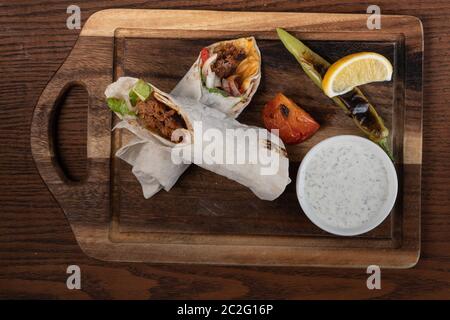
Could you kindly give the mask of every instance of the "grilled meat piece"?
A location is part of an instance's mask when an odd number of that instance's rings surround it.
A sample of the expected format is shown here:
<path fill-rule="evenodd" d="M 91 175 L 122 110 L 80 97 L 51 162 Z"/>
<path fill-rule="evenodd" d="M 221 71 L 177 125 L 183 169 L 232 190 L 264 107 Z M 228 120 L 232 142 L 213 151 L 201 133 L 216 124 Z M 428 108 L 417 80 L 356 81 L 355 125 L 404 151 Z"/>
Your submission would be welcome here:
<path fill-rule="evenodd" d="M 155 132 L 166 139 L 171 140 L 172 133 L 177 129 L 182 128 L 186 128 L 186 124 L 183 118 L 175 111 L 152 97 L 151 97 L 145 101 L 139 101 L 136 105 L 136 109 L 139 121 L 143 126 L 151 131 Z"/>
<path fill-rule="evenodd" d="M 231 43 L 227 43 L 223 45 L 214 49 L 214 53 L 217 53 L 218 57 L 214 63 L 211 67 L 211 70 L 220 78 L 227 78 L 235 73 L 236 69 L 241 61 L 245 59 L 246 57 L 244 50 L 238 48 Z"/>

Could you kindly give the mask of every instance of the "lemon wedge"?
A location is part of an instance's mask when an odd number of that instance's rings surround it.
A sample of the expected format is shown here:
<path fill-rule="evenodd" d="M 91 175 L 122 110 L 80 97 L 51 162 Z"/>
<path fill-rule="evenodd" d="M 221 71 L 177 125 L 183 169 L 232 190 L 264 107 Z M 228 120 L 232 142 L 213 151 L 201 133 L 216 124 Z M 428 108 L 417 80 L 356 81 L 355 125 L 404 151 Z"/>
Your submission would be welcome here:
<path fill-rule="evenodd" d="M 350 91 L 357 86 L 373 82 L 390 81 L 392 77 L 393 67 L 389 60 L 380 54 L 372 52 L 361 52 L 346 56 L 337 61 L 329 67 L 323 79 L 322 84 L 323 90 L 327 96 L 332 97 L 338 96 Z"/>

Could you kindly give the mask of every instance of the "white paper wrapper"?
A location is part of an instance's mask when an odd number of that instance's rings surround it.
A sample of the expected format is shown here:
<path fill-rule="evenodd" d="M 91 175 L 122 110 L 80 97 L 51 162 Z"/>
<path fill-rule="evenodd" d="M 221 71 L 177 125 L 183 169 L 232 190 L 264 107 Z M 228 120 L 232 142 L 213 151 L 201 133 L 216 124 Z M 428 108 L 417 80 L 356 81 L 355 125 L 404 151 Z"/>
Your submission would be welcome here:
<path fill-rule="evenodd" d="M 218 110 L 232 117 L 236 118 L 245 108 L 249 104 L 259 85 L 261 77 L 261 54 L 254 37 L 227 40 L 215 43 L 207 47 L 211 51 L 225 43 L 230 42 L 240 46 L 250 41 L 252 46 L 251 50 L 255 55 L 254 59 L 257 59 L 258 65 L 257 72 L 248 79 L 248 87 L 242 95 L 237 97 L 231 96 L 226 97 L 216 92 L 211 92 L 206 88 L 201 79 L 201 53 L 190 69 L 172 91 L 171 95 L 179 97 L 189 98 L 198 101 L 207 106 Z"/>
<path fill-rule="evenodd" d="M 142 187 L 144 197 L 148 199 L 162 189 L 169 191 L 183 173 L 190 165 L 186 164 L 174 165 L 171 159 L 170 147 L 164 146 L 157 140 L 142 140 L 136 137 L 127 145 L 121 148 L 116 152 L 116 156 L 132 165 L 132 173 L 135 175 Z M 159 163 L 161 165 L 149 165 L 149 164 Z"/>
<path fill-rule="evenodd" d="M 179 134 L 183 136 L 183 142 L 177 144 L 167 140 L 139 126 L 135 119 L 124 118 L 116 127 L 127 129 L 136 135 L 136 139 L 119 150 L 116 155 L 133 166 L 133 173 L 142 185 L 144 196 L 148 198 L 163 188 L 168 191 L 186 169 L 189 164 L 193 162 L 206 169 L 236 181 L 248 187 L 260 198 L 266 200 L 272 200 L 276 198 L 282 193 L 289 182 L 288 168 L 289 164 L 282 141 L 275 135 L 268 134 L 264 137 L 253 140 L 253 145 L 247 144 L 247 140 L 236 140 L 234 149 L 225 148 L 235 137 L 229 137 L 226 129 L 240 129 L 243 135 L 258 129 L 268 132 L 264 129 L 246 126 L 218 111 L 191 99 L 171 96 L 160 91 L 152 86 L 158 96 L 169 106 L 179 111 L 188 125 L 188 130 L 184 130 Z M 108 97 L 113 97 L 126 99 L 129 91 L 138 79 L 120 78 L 117 82 L 108 87 L 105 93 Z M 215 147 L 217 151 L 223 149 L 224 159 L 229 159 L 237 154 L 245 155 L 244 159 L 255 159 L 253 151 L 257 149 L 267 156 L 262 158 L 258 155 L 253 163 L 246 161 L 243 165 L 235 162 L 224 163 L 209 155 L 208 151 Z M 211 129 L 225 138 L 223 145 L 209 140 L 207 136 L 202 134 Z M 194 124 L 202 124 L 200 128 Z"/>
<path fill-rule="evenodd" d="M 173 101 L 180 106 L 189 117 L 190 122 L 194 124 L 193 129 L 193 143 L 174 146 L 176 159 L 182 158 L 187 162 L 191 162 L 203 168 L 238 182 L 252 190 L 255 195 L 264 200 L 273 200 L 280 196 L 290 182 L 289 173 L 289 162 L 284 145 L 277 135 L 272 134 L 265 129 L 244 125 L 214 109 L 203 106 L 192 100 L 186 98 L 172 97 Z M 246 160 L 244 164 L 236 162 L 238 155 Z M 256 139 L 249 139 L 241 138 L 254 135 Z M 214 138 L 224 136 L 224 140 Z M 220 152 L 224 156 L 216 156 Z M 196 125 L 201 123 L 201 129 Z M 231 144 L 235 148 L 228 148 Z M 227 163 L 226 159 L 233 159 Z M 258 153 L 255 156 L 255 149 Z M 212 154 L 211 149 L 215 150 Z"/>

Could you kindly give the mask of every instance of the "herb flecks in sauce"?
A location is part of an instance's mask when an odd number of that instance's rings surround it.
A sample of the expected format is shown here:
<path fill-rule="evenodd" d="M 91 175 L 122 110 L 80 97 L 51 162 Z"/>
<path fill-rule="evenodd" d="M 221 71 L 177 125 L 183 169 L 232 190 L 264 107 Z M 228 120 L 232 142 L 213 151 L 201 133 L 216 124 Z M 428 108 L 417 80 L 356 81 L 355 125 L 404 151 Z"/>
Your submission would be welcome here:
<path fill-rule="evenodd" d="M 335 144 L 325 147 L 312 158 L 305 169 L 305 191 L 304 198 L 319 218 L 330 226 L 342 228 L 353 228 L 360 227 L 378 214 L 388 197 L 388 175 L 382 161 L 365 146 L 351 144 L 344 142 L 336 142 Z"/>

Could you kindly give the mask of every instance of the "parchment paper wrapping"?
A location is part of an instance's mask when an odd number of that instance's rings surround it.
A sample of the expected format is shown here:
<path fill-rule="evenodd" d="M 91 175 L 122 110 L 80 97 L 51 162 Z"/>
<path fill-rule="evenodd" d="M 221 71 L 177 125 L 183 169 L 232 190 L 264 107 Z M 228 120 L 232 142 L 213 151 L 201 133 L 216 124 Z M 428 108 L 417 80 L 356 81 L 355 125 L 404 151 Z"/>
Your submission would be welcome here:
<path fill-rule="evenodd" d="M 124 117 L 116 112 L 116 114 L 122 121 L 117 124 L 113 130 L 118 129 L 127 129 L 136 136 L 131 142 L 117 150 L 116 156 L 133 166 L 132 171 L 142 186 L 144 198 L 148 199 L 162 189 L 169 191 L 181 175 L 189 166 L 189 164 L 174 164 L 171 160 L 171 150 L 176 144 L 167 140 L 141 127 L 133 117 Z M 105 93 L 106 98 L 114 97 L 125 100 L 131 109 L 132 107 L 129 98 L 129 92 L 138 80 L 137 78 L 127 77 L 121 77 L 115 82 L 111 84 L 106 88 Z M 189 143 L 190 133 L 184 133 L 184 140 Z M 157 166 L 148 164 L 158 164 Z M 153 87 L 155 90 L 159 89 Z"/>
<path fill-rule="evenodd" d="M 289 164 L 282 141 L 275 135 L 270 134 L 264 129 L 246 126 L 227 116 L 221 112 L 188 98 L 175 97 L 162 92 L 152 85 L 156 95 L 169 106 L 179 111 L 188 125 L 188 130 L 184 130 L 178 134 L 183 137 L 183 142 L 176 144 L 140 127 L 134 118 L 123 118 L 116 128 L 126 128 L 137 136 L 131 143 L 118 150 L 116 155 L 133 166 L 133 173 L 142 185 L 144 196 L 149 198 L 163 187 L 167 192 L 171 188 L 190 163 L 194 163 L 206 169 L 236 181 L 248 187 L 260 198 L 266 200 L 272 200 L 276 198 L 282 193 L 289 182 L 288 168 Z M 224 156 L 233 156 L 237 154 L 245 154 L 245 159 L 252 159 L 251 147 L 247 140 L 243 139 L 235 140 L 235 149 L 231 150 L 224 147 L 235 138 L 226 133 L 226 129 L 240 129 L 244 135 L 253 130 L 265 130 L 267 137 L 259 138 L 253 142 L 261 152 L 265 152 L 264 164 L 260 156 L 254 164 L 247 161 L 243 164 L 231 163 L 225 164 L 217 163 L 214 157 L 209 157 L 206 148 L 211 148 L 218 140 L 212 140 L 201 133 L 212 129 L 226 137 L 224 145 L 216 146 L 218 150 L 222 149 Z M 110 85 L 105 92 L 105 96 L 127 99 L 129 91 L 138 80 L 131 78 L 121 78 L 116 82 Z M 275 163 L 276 171 L 267 175 L 261 174 Z M 198 150 L 203 155 L 202 162 L 197 161 Z M 201 129 L 194 124 L 201 124 Z"/>

